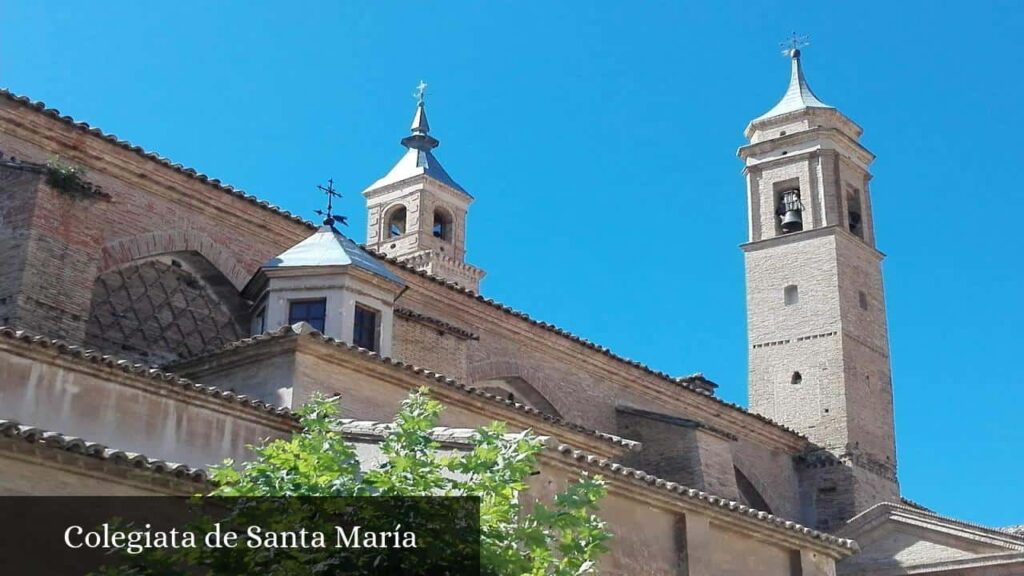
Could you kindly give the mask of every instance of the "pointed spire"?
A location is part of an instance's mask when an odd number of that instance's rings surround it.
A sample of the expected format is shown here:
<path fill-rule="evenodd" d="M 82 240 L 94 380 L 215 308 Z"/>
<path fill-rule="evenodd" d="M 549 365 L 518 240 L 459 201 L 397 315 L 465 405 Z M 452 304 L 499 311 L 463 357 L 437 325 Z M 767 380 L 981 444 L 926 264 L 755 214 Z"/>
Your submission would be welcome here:
<path fill-rule="evenodd" d="M 829 109 L 833 107 L 826 104 L 817 98 L 807 83 L 802 68 L 800 48 L 790 48 L 787 52 L 791 60 L 791 75 L 789 85 L 783 97 L 771 110 L 754 120 L 762 120 L 803 109 L 810 108 L 824 108 Z"/>
<path fill-rule="evenodd" d="M 411 135 L 406 137 L 401 140 L 402 145 L 408 148 L 423 151 L 427 151 L 431 150 L 439 145 L 439 141 L 429 135 L 429 124 L 425 110 L 425 96 L 427 84 L 421 80 L 414 95 L 417 100 L 417 106 L 411 126 Z"/>
<path fill-rule="evenodd" d="M 412 133 L 401 140 L 401 144 L 407 148 L 406 152 L 387 174 L 367 188 L 364 193 L 420 175 L 426 175 L 450 187 L 471 197 L 468 192 L 464 189 L 449 176 L 431 151 L 439 145 L 438 140 L 429 135 L 429 124 L 425 110 L 425 95 L 427 84 L 421 80 L 413 95 L 417 102 L 415 114 L 410 129 Z"/>

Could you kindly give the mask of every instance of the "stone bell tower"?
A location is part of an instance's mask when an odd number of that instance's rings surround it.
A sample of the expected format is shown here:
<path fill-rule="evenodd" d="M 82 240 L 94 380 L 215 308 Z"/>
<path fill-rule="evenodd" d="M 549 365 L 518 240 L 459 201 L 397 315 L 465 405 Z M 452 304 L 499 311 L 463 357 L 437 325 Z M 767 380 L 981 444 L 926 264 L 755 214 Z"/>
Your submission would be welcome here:
<path fill-rule="evenodd" d="M 362 192 L 367 200 L 368 216 L 367 247 L 396 258 L 417 268 L 477 292 L 484 271 L 465 262 L 465 240 L 467 211 L 473 197 L 449 176 L 432 152 L 440 142 L 429 134 L 430 129 L 425 110 L 424 93 L 427 84 L 421 82 L 417 94 L 418 101 L 409 136 L 400 141 L 407 151 L 389 173 Z"/>
<path fill-rule="evenodd" d="M 873 155 L 858 142 L 863 130 L 835 108 L 818 99 L 805 81 L 798 48 L 791 50 L 791 79 L 785 95 L 770 111 L 752 121 L 744 131 L 749 143 L 739 149 L 748 189 L 749 241 L 743 245 L 747 288 L 750 409 L 806 434 L 821 450 L 806 457 L 805 514 L 822 529 L 832 528 L 879 501 L 898 501 L 891 373 L 881 266 L 883 254 L 876 249 L 869 184 Z"/>

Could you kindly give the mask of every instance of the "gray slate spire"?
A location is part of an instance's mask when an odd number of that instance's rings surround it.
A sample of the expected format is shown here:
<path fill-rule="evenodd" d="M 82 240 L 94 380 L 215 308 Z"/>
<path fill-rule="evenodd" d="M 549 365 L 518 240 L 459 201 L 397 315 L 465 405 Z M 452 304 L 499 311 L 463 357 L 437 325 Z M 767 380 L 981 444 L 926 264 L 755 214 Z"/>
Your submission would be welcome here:
<path fill-rule="evenodd" d="M 439 145 L 439 141 L 429 135 L 429 124 L 425 110 L 425 104 L 423 100 L 419 100 L 411 127 L 411 134 L 401 140 L 402 145 L 408 148 L 428 152 Z"/>
<path fill-rule="evenodd" d="M 433 154 L 432 150 L 439 146 L 439 140 L 429 135 L 429 124 L 425 110 L 425 103 L 420 96 L 411 126 L 411 134 L 400 141 L 408 150 L 386 175 L 366 189 L 368 191 L 392 184 L 415 176 L 426 175 L 468 196 L 468 192 L 450 177 Z"/>
<path fill-rule="evenodd" d="M 789 53 L 791 60 L 791 76 L 788 88 L 782 99 L 769 111 L 754 120 L 755 122 L 808 108 L 817 108 L 832 109 L 833 107 L 826 104 L 817 98 L 809 86 L 804 75 L 800 58 L 801 54 L 799 49 L 793 48 Z"/>

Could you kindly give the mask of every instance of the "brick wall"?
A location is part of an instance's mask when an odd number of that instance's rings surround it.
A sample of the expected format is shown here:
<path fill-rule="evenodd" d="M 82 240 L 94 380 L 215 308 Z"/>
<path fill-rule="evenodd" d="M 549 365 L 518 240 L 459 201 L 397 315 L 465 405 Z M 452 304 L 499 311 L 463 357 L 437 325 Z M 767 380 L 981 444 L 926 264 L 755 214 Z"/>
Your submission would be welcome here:
<path fill-rule="evenodd" d="M 20 320 L 19 311 L 23 306 L 22 300 L 27 296 L 21 289 L 31 234 L 30 224 L 35 201 L 35 190 L 40 184 L 42 176 L 37 173 L 0 163 L 0 261 L 3 265 L 0 269 L 0 325 L 17 325 Z"/>
<path fill-rule="evenodd" d="M 655 413 L 621 407 L 618 411 L 618 434 L 641 442 L 643 446 L 639 452 L 628 454 L 624 459 L 625 464 L 639 468 L 657 476 L 734 500 L 739 500 L 731 446 L 734 441 L 707 429 L 694 422 Z"/>
<path fill-rule="evenodd" d="M 461 382 L 466 382 L 467 373 L 466 362 L 466 339 L 433 326 L 404 317 L 395 316 L 393 347 L 393 356 L 405 362 L 443 373 Z"/>
<path fill-rule="evenodd" d="M 275 215 L 252 203 L 68 124 L 28 106 L 0 98 L 0 153 L 40 165 L 55 157 L 86 169 L 85 180 L 103 189 L 108 198 L 77 198 L 48 187 L 39 177 L 0 178 L 3 191 L 4 245 L 0 250 L 18 255 L 11 261 L 22 264 L 27 273 L 18 285 L 9 273 L 0 280 L 0 292 L 16 290 L 17 310 L 4 313 L 16 319 L 19 327 L 79 343 L 83 341 L 96 277 L 114 266 L 142 258 L 185 249 L 204 256 L 239 288 L 263 261 L 309 235 L 309 229 L 301 223 Z"/>

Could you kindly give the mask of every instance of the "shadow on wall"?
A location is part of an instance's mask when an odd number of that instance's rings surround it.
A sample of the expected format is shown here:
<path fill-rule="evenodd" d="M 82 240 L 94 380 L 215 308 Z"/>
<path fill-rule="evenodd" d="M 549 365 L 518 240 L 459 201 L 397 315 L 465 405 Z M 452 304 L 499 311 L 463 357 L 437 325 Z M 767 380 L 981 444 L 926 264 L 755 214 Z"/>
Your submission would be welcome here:
<path fill-rule="evenodd" d="M 511 401 L 526 405 L 546 414 L 556 417 L 561 418 L 561 414 L 546 398 L 524 379 L 518 376 L 494 378 L 474 383 L 474 386 L 486 392 Z"/>
<path fill-rule="evenodd" d="M 183 359 L 209 352 L 245 337 L 247 307 L 234 286 L 219 270 L 197 252 L 185 251 L 164 254 L 133 261 L 99 275 L 94 282 L 85 342 L 89 347 L 149 364 L 160 364 Z"/>

